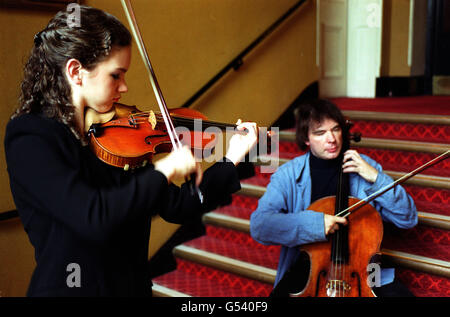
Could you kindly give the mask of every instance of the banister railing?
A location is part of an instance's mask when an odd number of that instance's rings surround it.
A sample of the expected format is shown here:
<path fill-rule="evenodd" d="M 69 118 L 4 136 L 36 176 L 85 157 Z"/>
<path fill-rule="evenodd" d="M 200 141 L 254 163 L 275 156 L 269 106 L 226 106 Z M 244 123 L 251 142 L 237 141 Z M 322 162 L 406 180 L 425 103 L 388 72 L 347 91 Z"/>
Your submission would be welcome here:
<path fill-rule="evenodd" d="M 238 70 L 242 66 L 243 62 L 243 58 L 268 36 L 283 22 L 295 12 L 306 0 L 300 0 L 294 5 L 290 8 L 268 28 L 249 45 L 230 62 L 212 78 L 191 97 L 181 106 L 184 107 L 188 107 L 192 104 L 231 69 Z"/>

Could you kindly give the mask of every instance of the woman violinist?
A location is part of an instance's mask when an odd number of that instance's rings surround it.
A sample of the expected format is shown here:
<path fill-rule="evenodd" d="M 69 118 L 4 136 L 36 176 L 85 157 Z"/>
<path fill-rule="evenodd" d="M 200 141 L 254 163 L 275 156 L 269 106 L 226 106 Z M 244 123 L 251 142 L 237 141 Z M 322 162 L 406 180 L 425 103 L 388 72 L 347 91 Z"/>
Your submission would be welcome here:
<path fill-rule="evenodd" d="M 301 260 L 299 245 L 327 241 L 327 236 L 339 230 L 339 225 L 347 225 L 347 219 L 307 209 L 311 203 L 321 198 L 336 195 L 339 171 L 341 166 L 343 173 L 349 173 L 349 188 L 350 196 L 362 199 L 391 183 L 392 179 L 382 171 L 382 167 L 372 159 L 353 150 L 343 152 L 345 120 L 340 110 L 332 103 L 326 100 L 315 100 L 299 106 L 296 113 L 297 127 L 296 136 L 299 147 L 305 151 L 309 146 L 308 152 L 281 166 L 272 177 L 265 194 L 259 201 L 258 207 L 251 216 L 250 227 L 252 238 L 264 244 L 276 244 L 282 246 L 273 296 L 285 296 L 289 293 L 299 293 L 305 285 L 301 285 L 305 277 L 296 269 L 290 269 Z M 390 222 L 401 228 L 411 228 L 417 224 L 417 214 L 415 205 L 412 199 L 400 185 L 373 200 L 373 204 L 384 221 Z M 392 283 L 394 277 L 391 270 L 381 270 L 381 287 L 373 290 L 378 296 L 409 295 L 411 294 L 396 282 Z"/>
<path fill-rule="evenodd" d="M 151 283 L 147 269 L 147 263 L 151 216 L 158 214 L 169 222 L 180 223 L 230 201 L 232 193 L 240 188 L 236 166 L 256 142 L 256 125 L 252 123 L 241 124 L 237 128 L 249 130 L 246 135 L 236 134 L 231 138 L 226 158 L 207 169 L 204 174 L 188 148 L 175 150 L 154 164 L 131 173 L 102 163 L 89 149 L 84 131 L 84 113 L 89 107 L 101 113 L 109 111 L 127 89 L 124 77 L 130 65 L 131 51 L 131 37 L 129 31 L 114 16 L 97 9 L 80 6 L 81 23 L 79 27 L 68 26 L 68 13 L 64 11 L 57 13 L 44 30 L 36 34 L 31 54 L 24 70 L 24 77 L 21 87 L 20 105 L 6 128 L 5 149 L 11 189 L 23 225 L 35 250 L 36 266 L 27 292 L 27 296 L 151 296 Z M 184 183 L 180 188 L 172 183 L 175 178 L 188 176 L 196 172 L 196 183 L 203 195 L 203 202 L 189 191 Z"/>

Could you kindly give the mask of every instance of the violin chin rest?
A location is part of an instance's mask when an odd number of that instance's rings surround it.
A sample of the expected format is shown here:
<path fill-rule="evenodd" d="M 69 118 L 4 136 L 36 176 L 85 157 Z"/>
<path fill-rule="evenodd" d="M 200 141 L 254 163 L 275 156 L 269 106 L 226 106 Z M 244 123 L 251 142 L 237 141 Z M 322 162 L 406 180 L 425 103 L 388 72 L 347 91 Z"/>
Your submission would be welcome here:
<path fill-rule="evenodd" d="M 104 113 L 100 113 L 91 108 L 87 108 L 85 112 L 85 123 L 84 128 L 86 133 L 87 133 L 93 124 L 103 124 L 109 121 L 115 116 L 116 112 L 115 107 L 114 107 L 109 111 Z"/>

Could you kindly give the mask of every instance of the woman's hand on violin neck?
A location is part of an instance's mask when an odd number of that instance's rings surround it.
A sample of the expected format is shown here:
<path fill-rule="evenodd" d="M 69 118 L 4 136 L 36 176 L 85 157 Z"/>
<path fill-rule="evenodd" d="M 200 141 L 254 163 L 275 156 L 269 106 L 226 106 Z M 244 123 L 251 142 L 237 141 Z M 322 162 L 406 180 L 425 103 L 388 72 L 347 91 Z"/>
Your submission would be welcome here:
<path fill-rule="evenodd" d="M 343 173 L 349 173 L 353 172 L 357 173 L 362 177 L 369 182 L 374 183 L 376 180 L 378 175 L 378 171 L 364 160 L 359 154 L 356 150 L 349 150 L 344 153 L 343 164 Z"/>
<path fill-rule="evenodd" d="M 185 178 L 189 176 L 194 173 L 196 174 L 196 184 L 199 185 L 202 179 L 202 171 L 200 163 L 196 161 L 191 151 L 187 146 L 184 146 L 180 149 L 173 150 L 170 154 L 165 157 L 159 160 L 154 164 L 155 170 L 159 171 L 165 175 L 169 182 L 169 183 L 175 179 L 180 178 Z"/>
<path fill-rule="evenodd" d="M 324 221 L 325 231 L 325 235 L 332 234 L 339 229 L 339 224 L 347 225 L 347 221 L 346 218 L 334 216 L 326 214 L 324 214 Z"/>
<path fill-rule="evenodd" d="M 256 123 L 252 122 L 246 122 L 242 123 L 240 119 L 236 123 L 238 131 L 247 131 L 246 135 L 238 133 L 233 135 L 230 140 L 227 152 L 225 156 L 230 160 L 236 165 L 238 165 L 250 150 L 256 145 L 258 138 L 258 128 Z"/>

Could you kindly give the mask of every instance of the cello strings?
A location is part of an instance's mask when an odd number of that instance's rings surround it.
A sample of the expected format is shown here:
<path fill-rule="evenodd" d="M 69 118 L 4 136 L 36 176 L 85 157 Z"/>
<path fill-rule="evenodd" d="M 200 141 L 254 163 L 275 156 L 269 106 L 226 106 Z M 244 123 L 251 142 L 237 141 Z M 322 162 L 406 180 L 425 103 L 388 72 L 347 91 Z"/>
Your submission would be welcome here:
<path fill-rule="evenodd" d="M 335 276 L 336 281 L 337 285 L 337 297 L 341 297 L 345 295 L 344 283 L 345 269 L 345 265 L 343 259 L 344 254 L 343 253 L 343 246 L 342 246 L 344 238 L 343 234 L 339 227 L 335 234 L 334 244 L 335 256 L 336 267 Z M 337 201 L 336 205 L 340 208 L 343 204 L 343 198 L 339 191 L 336 197 Z M 343 179 L 343 175 L 342 170 L 339 174 L 339 180 L 338 184 L 340 189 L 342 188 Z M 337 223 L 338 227 L 341 226 Z"/>

